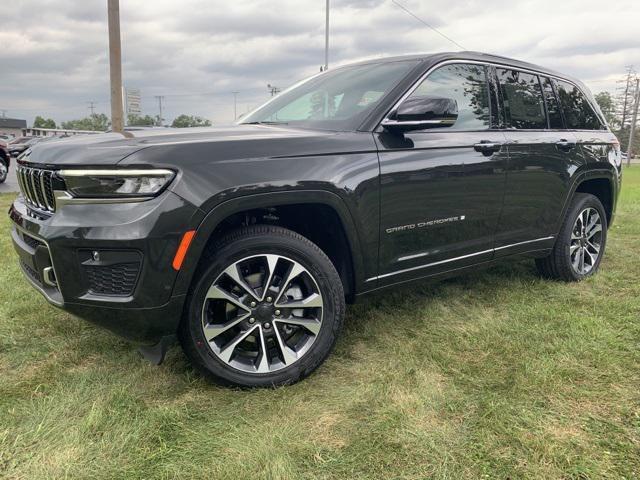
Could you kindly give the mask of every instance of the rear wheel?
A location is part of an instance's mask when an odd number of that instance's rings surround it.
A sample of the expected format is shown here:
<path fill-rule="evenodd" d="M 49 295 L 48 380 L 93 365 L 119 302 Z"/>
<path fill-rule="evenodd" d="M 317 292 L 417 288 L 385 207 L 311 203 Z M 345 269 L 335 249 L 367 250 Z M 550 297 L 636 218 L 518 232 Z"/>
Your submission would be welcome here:
<path fill-rule="evenodd" d="M 253 226 L 236 231 L 224 238 L 205 254 L 201 271 L 189 299 L 188 312 L 181 325 L 180 336 L 185 353 L 197 367 L 221 383 L 249 387 L 272 386 L 293 383 L 308 375 L 319 366 L 331 351 L 343 321 L 345 306 L 342 284 L 333 264 L 315 244 L 294 232 L 279 227 L 265 226 Z"/>
<path fill-rule="evenodd" d="M 574 198 L 566 216 L 555 245 L 551 253 L 548 257 L 536 260 L 536 265 L 542 276 L 569 281 L 579 281 L 595 273 L 598 269 L 604 253 L 607 234 L 607 220 L 604 208 L 598 198 L 590 194 L 577 193 Z"/>

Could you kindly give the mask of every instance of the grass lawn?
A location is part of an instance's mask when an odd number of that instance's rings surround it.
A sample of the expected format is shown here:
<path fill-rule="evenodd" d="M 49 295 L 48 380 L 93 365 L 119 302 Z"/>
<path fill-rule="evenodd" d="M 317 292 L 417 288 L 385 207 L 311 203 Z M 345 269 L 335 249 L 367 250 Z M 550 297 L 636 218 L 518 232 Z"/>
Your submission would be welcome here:
<path fill-rule="evenodd" d="M 531 261 L 507 264 L 469 276 L 434 284 L 419 283 L 349 308 L 346 327 L 333 355 L 312 377 L 294 386 L 274 390 L 236 391 L 209 385 L 194 372 L 179 349 L 175 347 L 161 368 L 146 364 L 128 343 L 52 307 L 22 279 L 10 241 L 8 219 L 2 215 L 0 290 L 0 477 L 18 479 L 67 478 L 350 479 L 478 478 L 631 479 L 640 478 L 640 167 L 625 170 L 624 189 L 599 275 L 577 285 L 540 280 Z M 0 196 L 0 210 L 5 212 L 12 197 Z"/>

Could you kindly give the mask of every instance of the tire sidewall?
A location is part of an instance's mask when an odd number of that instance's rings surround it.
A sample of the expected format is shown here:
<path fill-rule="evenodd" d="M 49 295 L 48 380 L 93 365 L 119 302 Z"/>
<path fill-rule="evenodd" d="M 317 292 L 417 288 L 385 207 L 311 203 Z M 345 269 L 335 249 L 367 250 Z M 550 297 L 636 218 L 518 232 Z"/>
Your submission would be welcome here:
<path fill-rule="evenodd" d="M 576 199 L 567 217 L 567 222 L 562 232 L 562 254 L 568 269 L 575 280 L 579 281 L 588 278 L 597 272 L 605 252 L 607 237 L 607 231 L 608 227 L 606 213 L 602 204 L 597 197 L 590 194 L 580 194 Z M 575 271 L 571 262 L 570 253 L 571 239 L 572 231 L 579 214 L 587 208 L 592 208 L 596 210 L 600 216 L 602 223 L 602 240 L 599 254 L 595 264 L 591 270 L 585 274 L 581 274 Z"/>
<path fill-rule="evenodd" d="M 0 183 L 4 183 L 5 182 L 8 175 L 9 169 L 8 165 L 8 161 L 1 157 L 0 158 L 0 162 L 4 165 L 5 169 L 5 173 L 4 174 L 0 173 Z"/>
<path fill-rule="evenodd" d="M 323 361 L 332 349 L 338 331 L 341 325 L 344 308 L 344 296 L 340 280 L 329 259 L 314 244 L 302 242 L 290 236 L 270 234 L 250 234 L 241 237 L 215 252 L 215 256 L 205 261 L 189 300 L 187 316 L 183 319 L 186 336 L 186 348 L 190 350 L 191 356 L 196 356 L 196 364 L 207 373 L 213 374 L 215 380 L 240 386 L 275 386 L 294 382 L 310 373 Z M 319 288 L 324 300 L 322 327 L 314 342 L 302 358 L 291 365 L 275 372 L 263 374 L 251 374 L 231 367 L 216 356 L 209 346 L 202 328 L 202 310 L 206 294 L 211 285 L 228 266 L 244 258 L 262 254 L 277 254 L 299 262 L 313 277 Z"/>

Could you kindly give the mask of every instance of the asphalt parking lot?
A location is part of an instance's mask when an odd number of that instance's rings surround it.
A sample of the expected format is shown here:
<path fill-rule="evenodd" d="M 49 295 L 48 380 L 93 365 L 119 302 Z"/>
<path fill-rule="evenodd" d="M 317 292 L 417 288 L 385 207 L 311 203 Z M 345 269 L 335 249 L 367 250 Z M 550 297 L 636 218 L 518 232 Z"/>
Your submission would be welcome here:
<path fill-rule="evenodd" d="M 12 159 L 10 164 L 8 176 L 5 182 L 0 185 L 0 193 L 5 193 L 18 192 L 19 190 L 18 184 L 15 171 L 15 159 Z"/>

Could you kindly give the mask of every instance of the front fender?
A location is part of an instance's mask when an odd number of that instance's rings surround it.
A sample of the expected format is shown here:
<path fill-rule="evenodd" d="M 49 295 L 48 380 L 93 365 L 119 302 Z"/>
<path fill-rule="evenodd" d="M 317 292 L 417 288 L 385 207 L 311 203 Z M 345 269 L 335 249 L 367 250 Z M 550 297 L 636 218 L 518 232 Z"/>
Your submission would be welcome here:
<path fill-rule="evenodd" d="M 219 204 L 206 214 L 202 213 L 201 220 L 197 228 L 188 253 L 177 277 L 174 289 L 174 295 L 181 295 L 187 293 L 205 248 L 215 229 L 223 220 L 236 213 L 253 209 L 295 204 L 322 204 L 333 209 L 342 223 L 351 251 L 355 281 L 356 292 L 364 282 L 363 267 L 362 240 L 353 218 L 347 206 L 339 196 L 331 192 L 320 190 L 295 190 L 242 196 L 234 198 Z"/>

